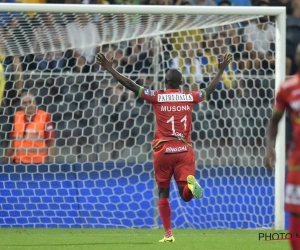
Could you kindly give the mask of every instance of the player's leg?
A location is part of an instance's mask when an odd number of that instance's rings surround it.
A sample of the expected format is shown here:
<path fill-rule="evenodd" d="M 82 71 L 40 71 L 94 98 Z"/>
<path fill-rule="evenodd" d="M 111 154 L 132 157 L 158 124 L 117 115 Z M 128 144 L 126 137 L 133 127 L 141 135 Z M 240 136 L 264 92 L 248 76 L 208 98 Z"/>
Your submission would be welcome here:
<path fill-rule="evenodd" d="M 201 187 L 194 177 L 195 171 L 195 159 L 194 152 L 192 148 L 188 147 L 188 152 L 185 152 L 177 155 L 177 164 L 174 170 L 174 177 L 177 183 L 180 195 L 183 200 L 187 202 L 191 200 L 194 197 L 198 199 L 202 198 L 203 192 L 203 191 Z"/>
<path fill-rule="evenodd" d="M 158 193 L 159 197 L 158 204 L 158 208 L 161 219 L 165 232 L 164 238 L 158 242 L 174 242 L 175 240 L 173 236 L 171 224 L 171 209 L 169 201 L 169 193 L 170 187 L 166 188 L 162 187 L 158 187 Z"/>
<path fill-rule="evenodd" d="M 296 238 L 297 233 L 299 236 L 300 232 L 300 214 L 295 213 L 291 213 L 290 216 L 290 220 L 289 233 L 291 234 L 293 238 Z M 290 240 L 290 242 L 292 250 L 300 250 L 300 241 L 298 240 Z"/>
<path fill-rule="evenodd" d="M 187 182 L 179 182 L 181 183 L 177 183 L 180 196 L 181 197 L 183 201 L 188 202 L 194 197 L 192 193 L 188 187 Z"/>
<path fill-rule="evenodd" d="M 175 240 L 172 233 L 171 222 L 171 209 L 169 201 L 169 194 L 171 178 L 173 173 L 173 169 L 169 163 L 170 161 L 170 156 L 165 154 L 164 153 L 164 144 L 158 146 L 154 153 L 154 172 L 155 178 L 158 188 L 158 197 L 159 195 L 158 204 L 158 209 L 161 219 L 165 232 L 164 238 L 158 242 L 174 242 Z"/>
<path fill-rule="evenodd" d="M 181 198 L 186 202 L 188 202 L 194 197 L 198 199 L 202 198 L 203 194 L 203 192 L 202 188 L 195 178 L 193 174 L 189 174 L 186 178 L 188 180 L 184 181 L 177 181 L 178 188 Z"/>
<path fill-rule="evenodd" d="M 291 233 L 292 237 L 292 238 L 296 238 L 297 233 L 299 236 L 300 232 L 300 206 L 298 202 L 300 198 L 300 195 L 298 191 L 300 188 L 300 171 L 293 171 L 289 170 L 287 174 L 286 186 L 285 191 L 285 207 L 286 211 L 290 212 L 290 223 L 289 232 Z M 290 243 L 293 250 L 300 250 L 300 241 L 298 240 L 291 240 Z"/>

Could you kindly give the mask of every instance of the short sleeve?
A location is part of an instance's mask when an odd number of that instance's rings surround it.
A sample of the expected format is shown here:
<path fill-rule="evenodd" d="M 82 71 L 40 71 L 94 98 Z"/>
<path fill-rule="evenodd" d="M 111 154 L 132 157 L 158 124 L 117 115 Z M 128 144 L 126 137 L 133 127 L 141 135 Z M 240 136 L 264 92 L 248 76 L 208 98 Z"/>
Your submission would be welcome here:
<path fill-rule="evenodd" d="M 283 113 L 285 110 L 287 106 L 287 103 L 285 99 L 284 89 L 280 87 L 276 95 L 274 106 L 273 105 L 274 112 L 279 112 Z"/>
<path fill-rule="evenodd" d="M 157 100 L 157 91 L 148 89 L 149 88 L 140 87 L 139 91 L 138 96 L 139 97 L 150 102 L 156 102 Z"/>
<path fill-rule="evenodd" d="M 195 103 L 198 103 L 203 101 L 206 100 L 207 96 L 207 94 L 205 90 L 206 89 L 202 89 L 198 91 L 194 91 L 192 92 L 193 98 Z"/>

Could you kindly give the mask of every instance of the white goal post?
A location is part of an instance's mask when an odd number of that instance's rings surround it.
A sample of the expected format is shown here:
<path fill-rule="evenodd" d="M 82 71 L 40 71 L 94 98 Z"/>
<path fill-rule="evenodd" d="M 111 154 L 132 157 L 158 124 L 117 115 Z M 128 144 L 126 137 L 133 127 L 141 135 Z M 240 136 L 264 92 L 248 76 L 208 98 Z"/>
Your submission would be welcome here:
<path fill-rule="evenodd" d="M 203 6 L 199 7 L 193 6 L 149 6 L 115 5 L 76 5 L 54 4 L 45 5 L 41 4 L 14 4 L 0 3 L 1 12 L 10 12 L 8 13 L 21 12 L 52 13 L 63 13 L 104 14 L 108 15 L 112 14 L 129 15 L 152 15 L 153 19 L 145 20 L 156 22 L 155 15 L 160 15 L 164 17 L 171 15 L 185 16 L 193 15 L 193 19 L 186 21 L 191 23 L 191 29 L 196 28 L 199 21 L 199 28 L 209 28 L 215 25 L 225 25 L 233 22 L 237 22 L 249 19 L 254 16 L 272 16 L 276 17 L 276 48 L 275 52 L 276 56 L 275 77 L 275 85 L 277 90 L 281 82 L 285 81 L 285 55 L 286 47 L 285 43 L 286 33 L 286 13 L 284 7 L 211 7 Z M 276 230 L 283 230 L 285 226 L 284 214 L 284 193 L 286 157 L 285 150 L 285 119 L 282 119 L 279 130 L 276 145 L 277 160 L 275 170 L 275 219 L 274 226 Z M 173 32 L 186 30 L 189 26 L 176 27 L 176 22 L 169 22 L 163 18 L 160 24 L 147 30 L 143 30 L 146 33 L 140 34 L 137 32 L 142 32 L 138 25 L 131 27 L 134 37 L 153 36 L 157 36 Z M 115 38 L 115 42 L 128 39 L 132 37 L 126 37 L 127 33 Z M 209 19 L 205 19 L 209 15 L 213 17 Z M 229 16 L 232 18 L 221 18 L 225 16 Z M 124 23 L 124 29 L 126 29 L 126 23 Z"/>

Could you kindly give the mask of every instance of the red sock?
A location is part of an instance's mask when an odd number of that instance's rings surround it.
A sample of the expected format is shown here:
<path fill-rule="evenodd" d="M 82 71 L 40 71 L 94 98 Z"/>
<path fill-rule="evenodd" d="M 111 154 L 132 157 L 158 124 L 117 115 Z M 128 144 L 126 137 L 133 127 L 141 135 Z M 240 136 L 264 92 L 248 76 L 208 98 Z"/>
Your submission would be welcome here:
<path fill-rule="evenodd" d="M 192 193 L 188 187 L 188 185 L 185 185 L 183 190 L 182 195 L 185 200 L 185 201 L 189 201 L 194 197 Z"/>
<path fill-rule="evenodd" d="M 300 235 L 300 217 L 296 216 L 290 215 L 290 226 L 289 231 L 294 239 L 295 237 L 296 239 L 296 234 Z M 290 243 L 293 250 L 300 250 L 300 240 L 291 240 Z"/>
<path fill-rule="evenodd" d="M 159 198 L 158 203 L 158 208 L 159 212 L 162 222 L 163 226 L 165 230 L 165 237 L 169 238 L 170 237 L 172 236 L 171 225 L 171 209 L 170 204 L 168 198 Z"/>

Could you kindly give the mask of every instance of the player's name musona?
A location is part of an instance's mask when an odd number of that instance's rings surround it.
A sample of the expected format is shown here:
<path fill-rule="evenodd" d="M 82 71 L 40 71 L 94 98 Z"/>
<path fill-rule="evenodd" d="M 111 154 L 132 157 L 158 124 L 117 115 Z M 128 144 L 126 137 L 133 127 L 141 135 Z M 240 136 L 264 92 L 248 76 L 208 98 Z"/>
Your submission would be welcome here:
<path fill-rule="evenodd" d="M 192 109 L 187 105 L 179 105 L 177 106 L 161 106 L 161 111 L 167 112 L 171 112 L 174 111 L 172 112 L 188 111 Z"/>
<path fill-rule="evenodd" d="M 158 94 L 158 102 L 191 102 L 193 101 L 193 97 L 192 94 Z"/>

